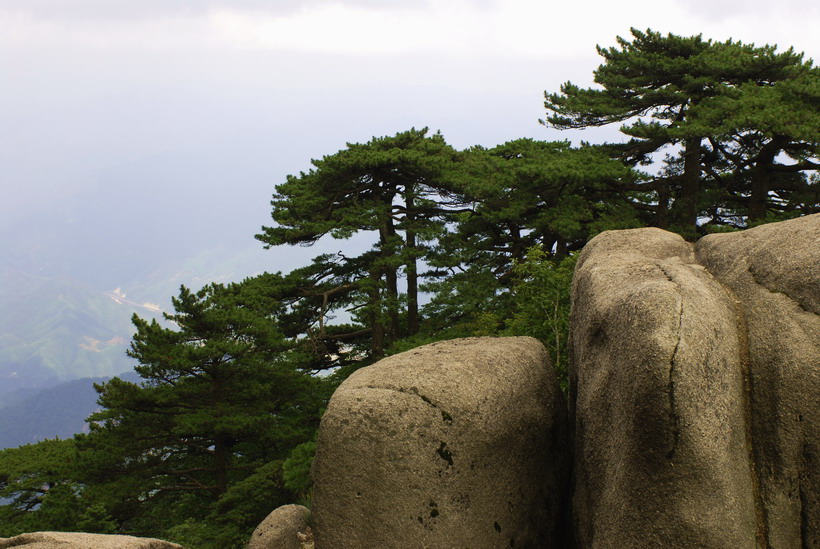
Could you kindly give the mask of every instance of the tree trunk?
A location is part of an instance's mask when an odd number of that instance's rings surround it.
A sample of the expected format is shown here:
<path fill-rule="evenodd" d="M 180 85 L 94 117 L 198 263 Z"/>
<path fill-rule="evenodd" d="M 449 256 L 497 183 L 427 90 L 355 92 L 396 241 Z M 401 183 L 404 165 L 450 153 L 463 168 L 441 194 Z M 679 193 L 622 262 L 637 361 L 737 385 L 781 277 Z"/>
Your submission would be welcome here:
<path fill-rule="evenodd" d="M 771 167 L 784 142 L 783 139 L 774 138 L 770 141 L 761 147 L 760 151 L 757 156 L 751 176 L 751 190 L 748 215 L 750 222 L 760 221 L 765 218 L 767 209 L 768 196 L 770 189 Z"/>
<path fill-rule="evenodd" d="M 386 305 L 388 314 L 389 324 L 385 331 L 385 335 L 388 342 L 394 341 L 397 337 L 400 331 L 400 326 L 398 304 L 399 300 L 397 267 L 390 265 L 392 257 L 398 252 L 393 246 L 396 233 L 392 220 L 389 216 L 385 221 L 380 234 L 382 257 L 385 261 L 383 268 L 387 293 Z"/>
<path fill-rule="evenodd" d="M 526 251 L 521 236 L 521 231 L 519 226 L 509 222 L 507 225 L 511 239 L 510 251 L 512 260 L 517 261 L 522 261 L 525 259 Z"/>
<path fill-rule="evenodd" d="M 416 234 L 414 226 L 415 221 L 414 202 L 414 190 L 412 185 L 408 185 L 405 198 L 406 214 L 405 245 L 406 249 L 405 251 L 407 259 L 405 264 L 407 280 L 407 335 L 415 335 L 420 329 L 418 298 L 418 278 L 416 248 L 417 244 L 416 239 Z"/>
<path fill-rule="evenodd" d="M 749 203 L 748 218 L 748 222 L 755 222 L 763 220 L 766 214 L 766 199 L 769 189 L 769 180 L 770 174 L 765 166 L 758 164 L 753 168 L 751 179 L 751 191 Z"/>
<path fill-rule="evenodd" d="M 685 140 L 684 145 L 684 168 L 682 180 L 681 200 L 682 206 L 680 211 L 682 228 L 687 229 L 691 229 L 694 233 L 697 229 L 698 207 L 698 198 L 701 168 L 700 164 L 701 158 L 701 144 L 702 138 L 698 137 L 690 137 Z"/>
<path fill-rule="evenodd" d="M 215 489 L 216 495 L 224 494 L 227 490 L 227 484 L 228 454 L 229 450 L 226 437 L 220 433 L 214 436 L 214 451 L 213 455 L 214 459 Z M 224 398 L 224 393 L 223 382 L 218 374 L 214 376 L 214 401 L 213 403 L 214 411 L 218 416 L 220 407 Z"/>
<path fill-rule="evenodd" d="M 226 442 L 225 437 L 221 435 L 216 435 L 214 443 L 215 477 L 215 491 L 217 495 L 224 494 L 227 490 L 228 449 Z"/>
<path fill-rule="evenodd" d="M 654 225 L 659 228 L 666 230 L 669 228 L 669 203 L 671 195 L 668 185 L 663 185 L 663 187 L 658 190 L 658 203 L 656 212 Z"/>
<path fill-rule="evenodd" d="M 384 349 L 385 331 L 384 326 L 381 321 L 380 306 L 381 308 L 379 287 L 380 275 L 378 271 L 371 271 L 370 276 L 372 286 L 369 290 L 369 301 L 370 309 L 369 316 L 371 332 L 371 351 L 372 357 L 377 359 L 384 356 Z"/>

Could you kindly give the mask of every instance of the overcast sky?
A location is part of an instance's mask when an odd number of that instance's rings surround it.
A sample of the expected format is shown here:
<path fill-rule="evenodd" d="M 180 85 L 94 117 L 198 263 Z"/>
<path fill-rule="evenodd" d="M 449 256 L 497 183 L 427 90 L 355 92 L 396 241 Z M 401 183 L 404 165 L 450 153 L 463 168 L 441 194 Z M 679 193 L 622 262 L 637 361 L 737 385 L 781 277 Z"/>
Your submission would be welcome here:
<path fill-rule="evenodd" d="M 702 33 L 706 38 L 792 46 L 816 59 L 820 56 L 820 3 L 809 0 L 657 0 L 548 2 L 544 0 L 167 0 L 0 0 L 0 216 L 7 220 L 79 193 L 139 184 L 122 173 L 150 173 L 151 166 L 177 164 L 176 177 L 164 184 L 199 193 L 203 173 L 210 174 L 209 189 L 232 189 L 231 194 L 219 194 L 222 207 L 248 224 L 250 234 L 267 220 L 267 203 L 274 186 L 290 173 L 309 168 L 309 159 L 337 151 L 348 141 L 362 141 L 414 127 L 430 126 L 459 149 L 475 144 L 493 145 L 519 137 L 596 140 L 597 134 L 566 135 L 540 127 L 543 91 L 556 89 L 566 79 L 587 86 L 599 61 L 594 45 L 613 46 L 616 35 L 628 36 L 630 26 L 685 35 Z"/>

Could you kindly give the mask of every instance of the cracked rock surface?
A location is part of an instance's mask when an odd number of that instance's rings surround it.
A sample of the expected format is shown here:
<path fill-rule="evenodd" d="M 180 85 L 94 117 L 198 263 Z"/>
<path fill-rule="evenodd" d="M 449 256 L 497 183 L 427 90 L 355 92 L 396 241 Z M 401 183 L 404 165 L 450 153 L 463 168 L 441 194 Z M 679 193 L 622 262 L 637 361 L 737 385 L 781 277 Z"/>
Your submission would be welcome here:
<path fill-rule="evenodd" d="M 573 284 L 569 419 L 574 441 L 572 511 L 576 547 L 761 548 L 820 547 L 820 248 L 820 214 L 739 232 L 705 237 L 695 245 L 659 228 L 604 232 L 589 243 L 580 256 Z"/>
<path fill-rule="evenodd" d="M 469 338 L 432 344 L 390 357 L 354 373 L 335 391 L 321 424 L 313 473 L 315 485 L 313 503 L 316 548 L 335 549 L 371 547 L 431 547 L 559 547 L 555 539 L 561 511 L 562 480 L 568 477 L 563 456 L 566 452 L 564 403 L 545 349 L 536 339 L 523 338 Z"/>

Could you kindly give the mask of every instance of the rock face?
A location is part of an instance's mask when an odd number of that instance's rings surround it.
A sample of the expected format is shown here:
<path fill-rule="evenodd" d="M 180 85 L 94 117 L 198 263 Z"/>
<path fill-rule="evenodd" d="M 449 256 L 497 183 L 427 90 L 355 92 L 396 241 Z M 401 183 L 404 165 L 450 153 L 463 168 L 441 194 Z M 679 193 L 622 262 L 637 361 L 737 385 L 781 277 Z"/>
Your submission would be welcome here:
<path fill-rule="evenodd" d="M 694 246 L 658 228 L 607 232 L 593 239 L 581 253 L 574 278 L 569 413 L 574 436 L 573 525 L 578 548 L 680 547 L 749 548 L 820 547 L 819 485 L 820 355 L 820 214 L 738 233 L 708 236 Z"/>
<path fill-rule="evenodd" d="M 562 455 L 566 453 L 563 401 L 544 346 L 532 338 L 472 338 L 432 344 L 396 355 L 354 373 L 335 391 L 320 427 L 317 456 L 314 465 L 314 530 L 318 549 L 429 547 L 433 548 L 554 547 L 560 516 L 562 479 L 566 477 Z"/>
<path fill-rule="evenodd" d="M 286 505 L 273 510 L 254 531 L 247 549 L 301 549 L 303 545 L 298 534 L 305 534 L 309 526 L 311 511 L 302 505 Z"/>
<path fill-rule="evenodd" d="M 180 545 L 156 539 L 116 535 L 90 534 L 82 533 L 48 532 L 36 532 L 19 535 L 15 537 L 0 539 L 0 549 L 19 547 L 27 549 L 183 549 Z"/>
<path fill-rule="evenodd" d="M 780 223 L 766 225 L 741 233 L 706 237 L 697 244 L 699 260 L 738 297 L 746 336 L 748 365 L 750 376 L 751 432 L 762 533 L 770 548 L 820 547 L 820 315 L 820 214 Z"/>

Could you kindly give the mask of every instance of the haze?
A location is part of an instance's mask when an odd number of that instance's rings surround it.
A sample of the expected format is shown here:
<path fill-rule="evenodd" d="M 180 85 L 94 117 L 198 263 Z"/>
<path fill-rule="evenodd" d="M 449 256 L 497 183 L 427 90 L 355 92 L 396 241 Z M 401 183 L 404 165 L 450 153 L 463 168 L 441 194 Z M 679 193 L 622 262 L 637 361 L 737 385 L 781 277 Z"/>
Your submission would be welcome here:
<path fill-rule="evenodd" d="M 0 228 L 4 241 L 17 244 L 2 260 L 8 264 L 36 252 L 43 270 L 50 249 L 72 247 L 84 265 L 117 261 L 150 264 L 154 253 L 188 255 L 216 244 L 257 250 L 259 264 L 274 270 L 294 266 L 313 252 L 265 252 L 251 238 L 268 219 L 268 202 L 275 185 L 291 173 L 308 169 L 311 158 L 333 153 L 348 143 L 424 125 L 440 131 L 456 147 L 497 144 L 518 137 L 585 140 L 618 139 L 615 131 L 563 134 L 538 126 L 544 89 L 555 90 L 566 79 L 588 86 L 599 60 L 594 45 L 613 45 L 616 35 L 628 36 L 630 26 L 680 34 L 792 46 L 812 57 L 820 50 L 820 9 L 815 2 L 798 0 L 781 2 L 684 0 L 550 3 L 537 0 L 473 0 L 404 2 L 381 0 L 312 1 L 213 0 L 0 0 Z M 119 285 L 119 274 L 98 281 L 110 290 Z"/>

